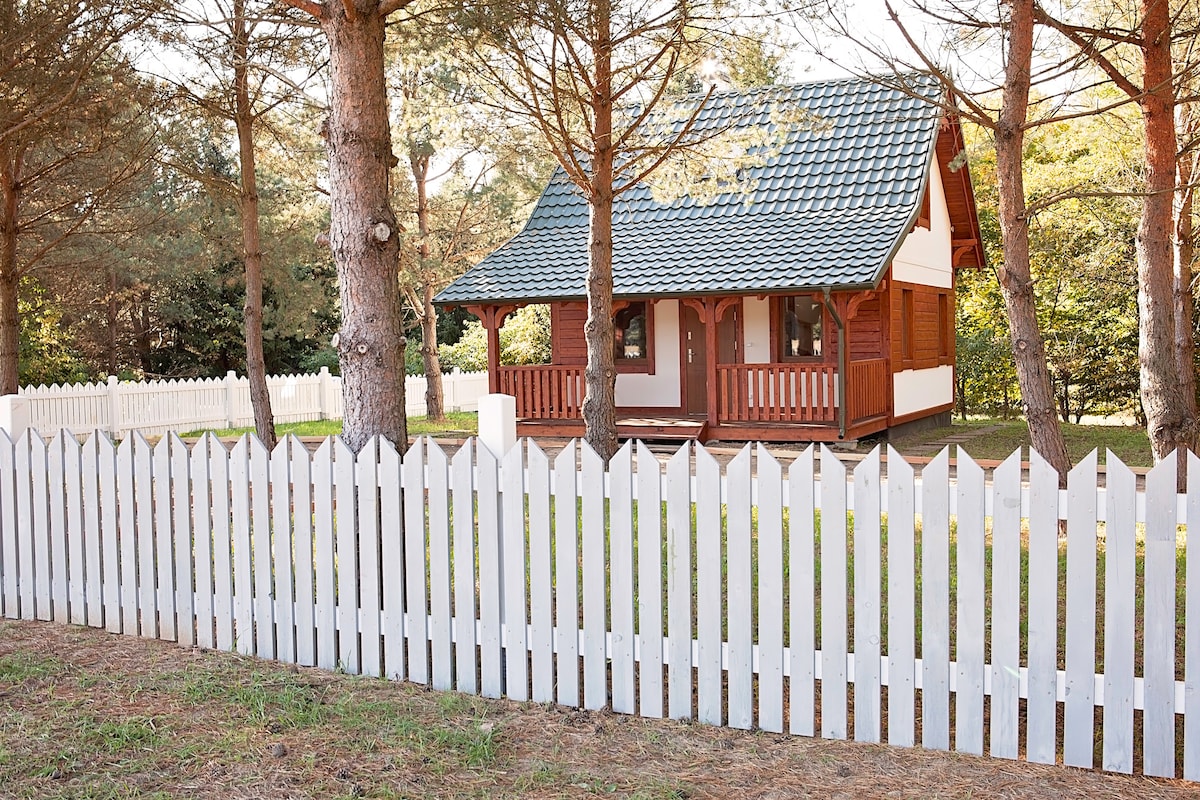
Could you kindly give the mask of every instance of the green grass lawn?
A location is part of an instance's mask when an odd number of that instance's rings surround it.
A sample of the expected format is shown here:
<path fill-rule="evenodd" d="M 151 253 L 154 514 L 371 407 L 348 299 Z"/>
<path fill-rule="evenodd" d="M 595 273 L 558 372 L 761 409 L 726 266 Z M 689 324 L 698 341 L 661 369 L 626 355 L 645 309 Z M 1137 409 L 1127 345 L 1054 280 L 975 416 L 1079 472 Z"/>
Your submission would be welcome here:
<path fill-rule="evenodd" d="M 444 422 L 434 422 L 422 417 L 409 417 L 408 422 L 409 436 L 427 435 L 436 436 L 472 436 L 477 433 L 478 421 L 476 412 L 448 412 Z M 276 431 L 279 436 L 289 434 L 320 437 L 339 435 L 342 431 L 342 420 L 323 420 L 305 422 L 276 424 Z M 197 430 L 181 433 L 181 437 L 198 437 L 205 432 L 211 432 L 221 437 L 235 437 L 255 431 L 253 427 L 213 430 Z"/>

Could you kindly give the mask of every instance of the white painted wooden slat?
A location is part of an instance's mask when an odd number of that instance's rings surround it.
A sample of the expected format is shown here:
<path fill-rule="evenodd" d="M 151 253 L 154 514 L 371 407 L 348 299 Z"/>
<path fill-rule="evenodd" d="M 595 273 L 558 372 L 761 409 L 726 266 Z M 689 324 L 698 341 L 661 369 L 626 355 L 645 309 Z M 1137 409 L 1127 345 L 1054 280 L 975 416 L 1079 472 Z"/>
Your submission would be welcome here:
<path fill-rule="evenodd" d="M 922 745 L 927 749 L 948 750 L 950 745 L 949 729 L 950 653 L 949 596 L 949 449 L 945 448 L 922 469 L 921 593 L 922 623 L 921 646 L 922 670 Z"/>
<path fill-rule="evenodd" d="M 61 433 L 48 444 L 46 451 L 46 481 L 50 539 L 50 596 L 53 620 L 64 625 L 70 621 L 68 596 L 73 587 L 73 576 L 68 569 L 68 542 L 66 485 L 67 479 L 64 462 L 63 437 Z"/>
<path fill-rule="evenodd" d="M 584 708 L 591 710 L 603 708 L 608 702 L 606 637 L 607 623 L 606 617 L 605 556 L 606 523 L 604 489 L 605 472 L 602 460 L 586 442 L 581 442 L 582 514 L 581 550 L 582 555 L 583 641 Z"/>
<path fill-rule="evenodd" d="M 153 448 L 153 526 L 154 548 L 157 561 L 157 595 L 159 638 L 171 641 L 178 641 L 178 631 L 176 615 L 176 579 L 172 503 L 171 454 L 171 436 L 163 436 Z"/>
<path fill-rule="evenodd" d="M 887 597 L 888 744 L 909 747 L 915 745 L 915 573 L 914 469 L 889 444 L 887 454 L 887 576 Z"/>
<path fill-rule="evenodd" d="M 213 612 L 216 623 L 216 646 L 222 650 L 231 650 L 235 645 L 236 639 L 234 607 L 234 592 L 233 539 L 231 494 L 231 460 L 227 449 L 214 434 L 208 434 L 210 461 L 210 485 L 214 586 Z"/>
<path fill-rule="evenodd" d="M 1094 450 L 1068 474 L 1068 503 L 1065 642 L 1066 698 L 1064 706 L 1064 763 L 1069 766 L 1091 768 L 1093 759 L 1096 587 L 1096 506 L 1097 455 Z"/>
<path fill-rule="evenodd" d="M 291 480 L 291 442 L 287 436 L 278 441 L 270 456 L 270 467 L 272 530 L 272 561 L 274 568 L 274 593 L 277 646 L 277 658 L 286 663 L 297 663 L 296 649 L 293 558 L 293 504 Z"/>
<path fill-rule="evenodd" d="M 1057 736 L 1058 580 L 1058 526 L 1059 478 L 1057 471 L 1039 454 L 1031 448 L 1029 475 L 1030 484 L 1028 593 L 1027 608 L 1039 610 L 1028 617 L 1027 643 L 1028 689 L 1026 731 L 1026 758 L 1032 762 L 1054 764 L 1057 756 Z"/>
<path fill-rule="evenodd" d="M 637 447 L 637 584 L 639 672 L 639 710 L 642 717 L 659 718 L 663 717 L 663 532 L 662 481 L 661 464 L 646 445 L 639 441 Z"/>
<path fill-rule="evenodd" d="M 29 449 L 29 433 L 19 437 L 14 448 L 14 461 L 16 496 L 16 513 L 17 523 L 15 534 L 18 541 L 17 548 L 18 582 L 20 605 L 20 618 L 32 620 L 37 618 L 35 560 L 39 549 L 36 544 L 38 533 L 32 525 L 32 510 L 31 471 Z"/>
<path fill-rule="evenodd" d="M 532 668 L 532 701 L 540 703 L 554 703 L 554 674 L 553 587 L 550 495 L 550 463 L 544 451 L 531 439 L 528 444 L 528 493 L 529 525 L 530 645 Z"/>
<path fill-rule="evenodd" d="M 1187 780 L 1200 782 L 1200 459 L 1193 452 L 1187 455 L 1187 498 L 1186 517 L 1187 527 L 1185 581 L 1186 590 L 1184 615 L 1185 619 L 1184 639 L 1185 643 L 1183 776 Z"/>
<path fill-rule="evenodd" d="M 312 462 L 314 538 L 314 564 L 316 599 L 315 606 L 316 640 L 316 664 L 320 669 L 332 670 L 338 665 L 337 640 L 336 572 L 335 563 L 336 558 L 333 459 L 333 438 L 327 438 L 314 453 Z"/>
<path fill-rule="evenodd" d="M 576 481 L 577 474 L 576 463 L 577 443 L 572 439 L 556 456 L 554 466 L 555 500 L 554 506 L 555 586 L 555 628 L 557 700 L 561 706 L 579 707 L 580 699 L 578 642 L 580 633 L 578 500 Z"/>
<path fill-rule="evenodd" d="M 99 465 L 103 545 L 102 549 L 104 613 L 106 631 L 117 633 L 123 632 L 123 623 L 121 592 L 121 561 L 118 513 L 118 483 L 117 450 L 105 435 L 97 433 Z"/>
<path fill-rule="evenodd" d="M 756 451 L 758 490 L 758 658 L 758 726 L 768 732 L 783 732 L 784 614 L 783 487 L 782 466 L 763 445 L 759 444 Z"/>
<path fill-rule="evenodd" d="M 0 563 L 3 567 L 3 600 L 5 617 L 20 620 L 20 571 L 15 483 L 15 450 L 12 442 L 4 431 L 0 431 L 0 539 L 4 543 L 0 553 Z"/>
<path fill-rule="evenodd" d="M 790 583 L 789 598 L 789 730 L 793 735 L 811 736 L 815 735 L 815 685 L 816 663 L 815 640 L 816 596 L 815 567 L 815 449 L 810 445 L 788 468 L 789 496 L 788 551 L 789 564 L 788 579 Z"/>
<path fill-rule="evenodd" d="M 480 444 L 477 449 L 478 511 L 478 536 L 480 644 L 480 690 L 484 697 L 500 698 L 504 691 L 502 633 L 501 537 L 500 526 L 501 511 L 499 488 L 499 462 L 487 447 Z"/>
<path fill-rule="evenodd" d="M 955 714 L 955 747 L 957 751 L 979 755 L 983 754 L 985 655 L 985 488 L 983 471 L 960 446 L 957 450 L 956 474 L 958 507 L 957 520 L 957 612 L 955 632 L 956 673 Z"/>
<path fill-rule="evenodd" d="M 820 527 L 821 601 L 821 734 L 822 738 L 843 739 L 847 738 L 847 552 L 846 479 L 845 468 L 828 447 L 821 445 L 821 523 Z"/>
<path fill-rule="evenodd" d="M 407 660 L 408 680 L 428 685 L 430 678 L 429 674 L 426 560 L 427 547 L 425 509 L 424 441 L 418 437 L 403 457 L 402 474 L 404 486 L 404 533 L 405 565 Z"/>
<path fill-rule="evenodd" d="M 502 545 L 502 586 L 505 668 L 505 694 L 512 699 L 523 702 L 529 698 L 529 683 L 526 586 L 525 494 L 524 481 L 524 446 L 520 443 L 502 456 L 501 479 L 503 512 L 501 525 Z"/>
<path fill-rule="evenodd" d="M 728 723 L 730 727 L 747 730 L 754 724 L 753 681 L 753 643 L 751 539 L 752 488 L 751 453 L 750 445 L 745 445 L 726 468 L 727 550 L 727 604 L 726 627 L 728 634 Z"/>
<path fill-rule="evenodd" d="M 134 438 L 126 437 L 117 449 L 117 491 L 119 539 L 121 632 L 130 635 L 137 635 L 139 630 L 138 623 L 137 581 L 138 555 L 136 533 L 136 498 L 134 486 Z M 23 494 L 18 480 L 18 494 Z"/>
<path fill-rule="evenodd" d="M 205 648 L 212 648 L 215 643 L 214 573 L 213 526 L 212 516 L 211 439 L 205 434 L 193 447 L 191 454 L 191 472 L 193 483 L 191 506 L 195 570 L 194 581 L 195 593 L 194 608 L 196 619 L 196 644 Z M 84 470 L 87 478 L 88 463 L 85 457 Z"/>
<path fill-rule="evenodd" d="M 67 555 L 70 586 L 68 594 L 69 622 L 78 625 L 87 624 L 87 588 L 89 579 L 86 566 L 88 541 L 84 526 L 83 491 L 81 476 L 81 449 L 76 439 L 67 432 L 61 432 L 58 438 L 60 444 L 56 446 L 56 451 L 62 454 L 64 484 L 65 519 L 67 536 Z M 95 541 L 98 546 L 98 534 Z"/>
<path fill-rule="evenodd" d="M 195 597 L 194 577 L 197 572 L 191 522 L 191 509 L 192 495 L 190 454 L 186 445 L 176 434 L 172 433 L 165 437 L 169 440 L 170 478 L 170 500 L 173 517 L 172 526 L 172 547 L 175 575 L 174 581 L 177 627 L 177 640 L 181 646 L 190 647 L 196 644 Z"/>
<path fill-rule="evenodd" d="M 85 582 L 86 625 L 97 628 L 105 626 L 105 615 L 103 603 L 104 577 L 102 571 L 102 527 L 101 523 L 99 434 L 94 434 L 87 439 L 80 454 L 80 466 L 82 490 L 81 499 L 83 507 L 83 531 L 85 555 Z M 5 491 L 11 496 L 11 491 L 6 489 L 10 485 L 11 473 L 4 470 L 5 458 L 11 465 L 11 448 L 4 437 L 0 437 L 0 512 L 0 520 L 5 524 L 11 507 L 6 504 Z"/>
<path fill-rule="evenodd" d="M 244 434 L 231 450 L 229 477 L 231 497 L 232 525 L 231 530 L 233 566 L 235 640 L 237 652 L 246 655 L 254 654 L 254 598 L 253 537 L 251 499 L 251 466 L 249 436 Z"/>
<path fill-rule="evenodd" d="M 478 664 L 476 653 L 476 578 L 475 565 L 476 557 L 474 511 L 474 439 L 467 439 L 452 458 L 452 468 L 454 534 L 453 551 L 455 622 L 455 672 L 456 690 L 471 694 L 479 693 L 479 686 L 477 674 Z"/>
<path fill-rule="evenodd" d="M 383 676 L 382 630 L 381 625 L 382 603 L 380 582 L 381 554 L 378 473 L 380 437 L 372 437 L 360 450 L 356 459 L 357 508 L 356 523 L 358 546 L 358 566 L 360 645 L 360 670 L 362 674 L 374 677 Z"/>
<path fill-rule="evenodd" d="M 991 647 L 990 754 L 994 757 L 1014 759 L 1018 757 L 1019 735 L 1019 696 L 1021 592 L 1021 525 L 1020 502 L 1022 468 L 1019 448 L 994 471 L 992 485 L 993 499 L 992 556 Z"/>
<path fill-rule="evenodd" d="M 724 720 L 721 619 L 723 615 L 722 600 L 722 500 L 720 466 L 713 456 L 700 444 L 695 449 L 696 495 L 694 500 L 696 519 L 696 562 L 697 662 L 697 720 L 706 724 L 721 725 Z"/>
<path fill-rule="evenodd" d="M 271 494 L 270 453 L 262 442 L 253 433 L 245 436 L 249 453 L 251 484 L 251 553 L 253 576 L 253 623 L 255 635 L 255 652 L 259 658 L 276 659 L 275 601 L 273 579 L 273 563 L 271 520 Z"/>
<path fill-rule="evenodd" d="M 134 473 L 134 496 L 136 524 L 136 544 L 138 557 L 137 572 L 138 598 L 141 636 L 148 638 L 158 638 L 158 633 L 155 541 L 153 503 L 153 451 L 144 437 L 138 432 L 133 432 L 130 437 L 133 441 Z"/>
<path fill-rule="evenodd" d="M 627 442 L 609 462 L 609 553 L 611 628 L 611 665 L 612 685 L 611 706 L 614 713 L 636 713 L 636 694 L 634 657 L 635 634 L 634 617 L 633 499 L 632 442 Z"/>
<path fill-rule="evenodd" d="M 47 450 L 45 441 L 35 431 L 30 431 L 22 438 L 27 442 L 29 450 L 29 465 L 30 499 L 32 515 L 23 517 L 27 525 L 31 525 L 34 545 L 34 584 L 36 619 L 49 620 L 53 618 L 51 575 L 51 538 L 47 478 Z"/>
<path fill-rule="evenodd" d="M 356 459 L 353 452 L 340 436 L 334 439 L 334 538 L 337 570 L 336 574 L 338 663 L 350 674 L 359 674 L 361 667 L 361 652 L 359 638 L 359 614 L 358 545 L 356 503 L 357 490 Z"/>
<path fill-rule="evenodd" d="M 1177 463 L 1175 458 L 1165 458 L 1146 475 L 1146 499 L 1144 609 L 1144 667 L 1145 711 L 1143 717 L 1143 773 L 1148 776 L 1171 777 L 1175 776 L 1175 724 L 1174 701 L 1175 690 L 1176 566 L 1176 500 Z M 1070 640 L 1068 632 L 1068 656 L 1070 652 Z"/>
<path fill-rule="evenodd" d="M 295 654 L 297 663 L 307 666 L 316 665 L 315 563 L 314 552 L 312 469 L 308 448 L 294 435 L 289 434 L 286 438 L 290 463 L 292 516 L 292 539 L 294 568 L 295 606 Z"/>
<path fill-rule="evenodd" d="M 1134 764 L 1134 659 L 1136 540 L 1135 506 L 1136 476 L 1110 449 L 1106 454 L 1106 498 L 1104 606 L 1104 692 L 1102 765 L 1104 770 L 1132 773 Z"/>
<path fill-rule="evenodd" d="M 881 602 L 882 568 L 880 451 L 877 446 L 854 469 L 854 527 L 853 532 L 854 572 L 854 737 L 856 741 L 879 742 L 881 738 Z"/>
<path fill-rule="evenodd" d="M 385 439 L 380 442 L 379 470 L 381 533 L 380 551 L 383 564 L 382 598 L 385 675 L 392 680 L 403 680 L 406 676 L 405 653 L 404 582 L 405 566 L 403 501 L 402 494 L 401 457 L 393 444 Z"/>
<path fill-rule="evenodd" d="M 668 657 L 668 713 L 671 719 L 691 719 L 693 715 L 692 622 L 692 560 L 691 556 L 692 512 L 690 457 L 691 445 L 685 442 L 666 463 L 667 522 L 666 543 L 667 553 Z"/>
<path fill-rule="evenodd" d="M 449 462 L 444 452 L 434 440 L 428 439 L 428 504 L 429 526 L 431 669 L 433 689 L 446 691 L 453 688 L 452 613 L 449 472 Z"/>

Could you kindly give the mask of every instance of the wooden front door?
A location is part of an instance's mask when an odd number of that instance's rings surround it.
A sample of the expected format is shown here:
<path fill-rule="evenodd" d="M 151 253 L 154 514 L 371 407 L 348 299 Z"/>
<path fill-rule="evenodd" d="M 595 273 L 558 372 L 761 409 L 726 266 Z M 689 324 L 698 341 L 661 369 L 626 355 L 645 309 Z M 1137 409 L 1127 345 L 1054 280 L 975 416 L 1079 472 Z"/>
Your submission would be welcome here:
<path fill-rule="evenodd" d="M 683 368 L 681 373 L 683 385 L 682 390 L 684 408 L 687 414 L 704 415 L 707 411 L 705 328 L 696 311 L 690 307 L 681 304 L 682 309 L 681 322 L 681 331 Z"/>

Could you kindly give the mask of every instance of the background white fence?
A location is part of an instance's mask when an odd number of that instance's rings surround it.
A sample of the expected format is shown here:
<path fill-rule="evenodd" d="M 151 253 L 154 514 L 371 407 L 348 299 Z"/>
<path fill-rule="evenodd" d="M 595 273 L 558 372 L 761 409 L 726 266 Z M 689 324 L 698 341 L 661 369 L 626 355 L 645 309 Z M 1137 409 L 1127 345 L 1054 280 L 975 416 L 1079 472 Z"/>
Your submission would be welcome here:
<path fill-rule="evenodd" d="M 0 610 L 4 616 L 102 626 L 112 631 L 423 683 L 439 689 L 748 728 L 924 747 L 1146 774 L 1200 779 L 1200 552 L 1191 547 L 1190 521 L 1200 519 L 1200 461 L 1191 456 L 1188 494 L 1177 496 L 1173 459 L 1151 471 L 1139 491 L 1133 474 L 1110 455 L 1101 489 L 1095 453 L 1072 471 L 1067 491 L 1035 453 L 1025 483 L 1018 452 L 990 474 L 961 453 L 953 470 L 946 450 L 917 474 L 898 454 L 873 452 L 850 473 L 830 451 L 810 449 L 788 465 L 749 445 L 723 467 L 702 447 L 683 446 L 664 465 L 644 445 L 626 445 L 607 467 L 588 447 L 571 444 L 552 458 L 530 441 L 497 458 L 470 442 L 451 456 L 420 439 L 403 458 L 387 443 L 371 442 L 357 457 L 339 439 L 327 440 L 312 454 L 291 437 L 271 452 L 247 436 L 230 451 L 210 436 L 190 449 L 173 435 L 152 447 L 138 434 L 114 447 L 106 437 L 0 440 Z"/>
<path fill-rule="evenodd" d="M 23 387 L 18 394 L 28 400 L 32 427 L 38 430 L 68 430 L 77 435 L 100 430 L 119 438 L 134 431 L 149 435 L 197 430 L 244 427 L 254 425 L 248 379 L 230 371 L 225 378 L 126 382 L 110 377 L 107 383 Z M 277 423 L 342 418 L 342 380 L 324 368 L 316 375 L 268 376 L 273 413 Z M 478 398 L 488 392 L 487 373 L 447 373 L 442 377 L 446 411 L 477 411 Z M 406 413 L 413 416 L 425 416 L 426 379 L 423 375 L 406 377 Z"/>

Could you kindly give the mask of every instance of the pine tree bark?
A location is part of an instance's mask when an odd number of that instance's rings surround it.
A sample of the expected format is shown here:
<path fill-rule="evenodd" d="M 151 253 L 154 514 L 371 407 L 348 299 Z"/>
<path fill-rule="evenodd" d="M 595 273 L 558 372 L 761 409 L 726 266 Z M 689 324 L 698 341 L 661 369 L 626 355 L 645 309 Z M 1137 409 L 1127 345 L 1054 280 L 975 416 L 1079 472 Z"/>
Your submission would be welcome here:
<path fill-rule="evenodd" d="M 0 395 L 16 394 L 19 388 L 19 334 L 18 295 L 19 279 L 17 253 L 20 198 L 20 175 L 22 159 L 19 152 L 13 152 L 14 148 L 0 140 Z"/>
<path fill-rule="evenodd" d="M 1001 109 L 995 128 L 999 216 L 1004 256 L 997 273 L 1008 316 L 1016 371 L 1032 445 L 1059 473 L 1060 481 L 1065 481 L 1070 464 L 1055 407 L 1055 399 L 1046 360 L 1044 343 L 1038 326 L 1030 259 L 1029 230 L 1022 169 L 1024 135 L 1029 99 L 1034 19 L 1034 0 L 1010 0 L 1011 12 L 1006 70 Z"/>
<path fill-rule="evenodd" d="M 376 433 L 390 440 L 403 451 L 407 446 L 401 313 L 397 273 L 399 248 L 398 225 L 389 200 L 389 171 L 397 162 L 392 152 L 384 71 L 384 16 L 377 3 L 327 3 L 320 19 L 330 44 L 330 114 L 327 132 L 331 194 L 330 245 L 338 271 L 342 319 L 338 340 L 344 404 L 343 439 L 356 452 Z"/>
<path fill-rule="evenodd" d="M 427 181 L 430 157 L 419 154 L 410 154 L 410 163 L 416 189 L 418 231 L 420 239 L 418 249 L 420 263 L 418 269 L 422 285 L 422 307 L 419 312 L 422 329 L 422 343 L 420 349 L 426 381 L 426 415 L 428 420 L 441 422 L 445 419 L 443 384 L 437 338 L 437 314 L 433 303 L 434 293 L 433 276 L 428 267 L 431 251 L 428 238 L 430 233 L 428 191 Z"/>
<path fill-rule="evenodd" d="M 1195 365 L 1195 348 L 1193 336 L 1194 296 L 1192 287 L 1195 252 L 1194 207 L 1194 193 L 1192 182 L 1195 176 L 1197 152 L 1192 149 L 1179 157 L 1177 183 L 1180 188 L 1176 197 L 1175 222 L 1174 284 L 1175 358 L 1183 401 L 1194 418 L 1197 414 Z M 1196 119 L 1189 104 L 1181 108 L 1181 126 L 1185 136 L 1195 134 Z"/>
<path fill-rule="evenodd" d="M 595 13 L 596 36 L 593 43 L 594 83 L 591 105 L 594 121 L 591 185 L 589 199 L 589 260 L 586 286 L 588 313 L 584 328 L 587 357 L 585 372 L 585 397 L 581 407 L 586 429 L 585 440 L 606 464 L 618 450 L 615 405 L 615 372 L 613 338 L 613 279 L 612 262 L 613 236 L 614 174 L 611 27 L 611 3 L 607 0 L 598 0 Z"/>
<path fill-rule="evenodd" d="M 257 436 L 266 447 L 273 450 L 277 442 L 267 381 L 263 345 L 263 260 L 259 220 L 259 200 L 256 177 L 256 162 L 253 137 L 254 116 L 249 95 L 248 75 L 249 39 L 245 15 L 245 0 L 234 0 L 233 38 L 235 107 L 234 114 L 239 146 L 240 181 L 239 209 L 242 232 L 244 275 L 245 279 L 244 334 L 246 353 L 246 369 Z"/>
<path fill-rule="evenodd" d="M 1168 4 L 1153 0 L 1141 1 L 1142 24 L 1143 92 L 1139 101 L 1145 125 L 1145 198 L 1136 239 L 1139 322 L 1139 366 L 1142 403 L 1147 417 L 1148 432 L 1156 463 L 1178 451 L 1181 481 L 1186 469 L 1186 451 L 1195 449 L 1197 433 L 1194 401 L 1191 410 L 1182 390 L 1176 352 L 1176 322 L 1173 213 L 1176 171 L 1176 146 L 1170 10 Z"/>

